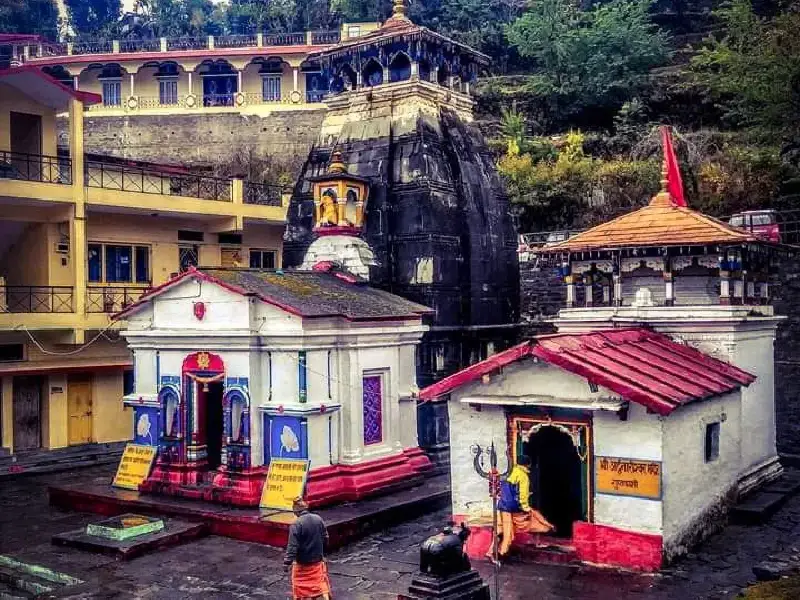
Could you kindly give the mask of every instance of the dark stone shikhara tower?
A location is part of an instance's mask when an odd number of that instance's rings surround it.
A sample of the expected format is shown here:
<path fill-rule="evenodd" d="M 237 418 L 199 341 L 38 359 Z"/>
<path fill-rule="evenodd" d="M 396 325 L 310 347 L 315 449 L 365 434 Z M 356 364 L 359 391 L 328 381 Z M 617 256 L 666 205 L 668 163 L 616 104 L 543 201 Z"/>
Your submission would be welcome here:
<path fill-rule="evenodd" d="M 339 152 L 347 172 L 369 181 L 369 194 L 361 236 L 375 256 L 368 263 L 371 284 L 436 309 L 436 315 L 420 349 L 417 366 L 419 386 L 427 385 L 514 342 L 518 332 L 519 279 L 515 236 L 509 212 L 509 202 L 487 146 L 473 119 L 473 101 L 468 94 L 480 68 L 488 65 L 488 57 L 409 21 L 403 0 L 396 0 L 394 14 L 379 30 L 314 55 L 329 83 L 328 109 L 317 146 L 311 152 L 291 201 L 284 247 L 285 267 L 301 266 L 311 243 L 326 232 L 316 228 L 313 180 L 326 173 L 334 151 Z M 322 256 L 315 249 L 312 261 L 338 258 Z"/>

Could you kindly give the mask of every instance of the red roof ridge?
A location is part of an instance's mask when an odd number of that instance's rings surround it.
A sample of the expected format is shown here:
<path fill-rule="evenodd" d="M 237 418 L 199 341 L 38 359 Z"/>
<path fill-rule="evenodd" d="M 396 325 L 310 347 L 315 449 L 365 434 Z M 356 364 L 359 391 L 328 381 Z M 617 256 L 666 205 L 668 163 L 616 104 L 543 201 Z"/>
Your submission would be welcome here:
<path fill-rule="evenodd" d="M 0 69 L 0 79 L 7 76 L 22 73 L 31 73 L 44 80 L 87 105 L 97 104 L 102 102 L 102 95 L 84 91 L 74 90 L 43 71 L 39 67 L 32 65 L 24 65 L 19 67 L 14 67 L 7 69 Z"/>
<path fill-rule="evenodd" d="M 647 327 L 626 327 L 617 329 L 598 330 L 582 333 L 558 333 L 541 336 L 513 347 L 446 378 L 422 390 L 419 397 L 423 400 L 432 400 L 443 396 L 464 385 L 477 380 L 523 358 L 534 357 L 610 390 L 624 399 L 635 402 L 660 415 L 668 415 L 684 404 L 729 393 L 754 381 L 755 376 L 733 365 L 710 356 L 692 347 Z"/>

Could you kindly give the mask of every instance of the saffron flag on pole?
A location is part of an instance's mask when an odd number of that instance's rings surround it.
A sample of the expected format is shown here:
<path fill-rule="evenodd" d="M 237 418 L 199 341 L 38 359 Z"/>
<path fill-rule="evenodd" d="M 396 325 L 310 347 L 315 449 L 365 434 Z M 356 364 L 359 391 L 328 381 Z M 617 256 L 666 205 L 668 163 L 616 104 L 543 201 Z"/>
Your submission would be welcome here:
<path fill-rule="evenodd" d="M 674 204 L 677 206 L 687 207 L 687 203 L 685 197 L 681 174 L 673 144 L 669 128 L 666 126 L 661 126 L 664 157 L 664 170 L 666 177 L 666 190 L 670 195 Z"/>

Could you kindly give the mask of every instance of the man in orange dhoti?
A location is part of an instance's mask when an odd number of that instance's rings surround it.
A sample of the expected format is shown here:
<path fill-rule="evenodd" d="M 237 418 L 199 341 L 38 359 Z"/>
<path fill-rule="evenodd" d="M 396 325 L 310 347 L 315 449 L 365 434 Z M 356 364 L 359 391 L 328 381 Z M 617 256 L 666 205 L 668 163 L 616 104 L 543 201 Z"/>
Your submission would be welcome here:
<path fill-rule="evenodd" d="M 324 561 L 324 547 L 328 540 L 328 535 L 322 518 L 310 512 L 307 505 L 301 498 L 294 500 L 293 509 L 298 518 L 291 526 L 284 564 L 286 572 L 291 568 L 292 594 L 293 600 L 331 600 L 331 588 L 326 565 Z"/>
<path fill-rule="evenodd" d="M 529 505 L 530 483 L 529 472 L 531 461 L 527 455 L 519 455 L 516 464 L 507 478 L 501 484 L 498 505 L 499 516 L 496 536 L 500 536 L 501 541 L 498 553 L 500 559 L 505 557 L 510 550 L 514 538 L 517 533 L 546 533 L 554 531 L 555 527 L 545 519 L 543 515 Z M 486 553 L 490 560 L 494 558 L 494 545 Z"/>

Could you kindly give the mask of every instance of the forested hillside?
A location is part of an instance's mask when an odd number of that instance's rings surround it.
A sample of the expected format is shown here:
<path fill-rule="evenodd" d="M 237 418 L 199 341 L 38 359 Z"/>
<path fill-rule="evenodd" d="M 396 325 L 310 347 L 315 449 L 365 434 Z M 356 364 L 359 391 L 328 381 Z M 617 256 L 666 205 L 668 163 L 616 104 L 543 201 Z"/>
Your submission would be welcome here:
<path fill-rule="evenodd" d="M 417 22 L 472 45 L 491 56 L 494 62 L 478 87 L 478 114 L 491 138 L 523 231 L 582 227 L 645 202 L 659 186 L 660 152 L 656 127 L 662 123 L 674 126 L 690 204 L 718 216 L 753 207 L 800 208 L 800 1 L 783 0 L 411 0 L 411 17 Z M 60 24 L 51 0 L 4 0 L 0 6 L 0 30 L 82 37 L 171 36 L 334 28 L 344 21 L 380 20 L 391 14 L 391 0 L 232 0 L 220 3 L 203 0 L 137 0 L 133 14 L 121 15 L 121 0 L 66 0 L 70 22 Z"/>

